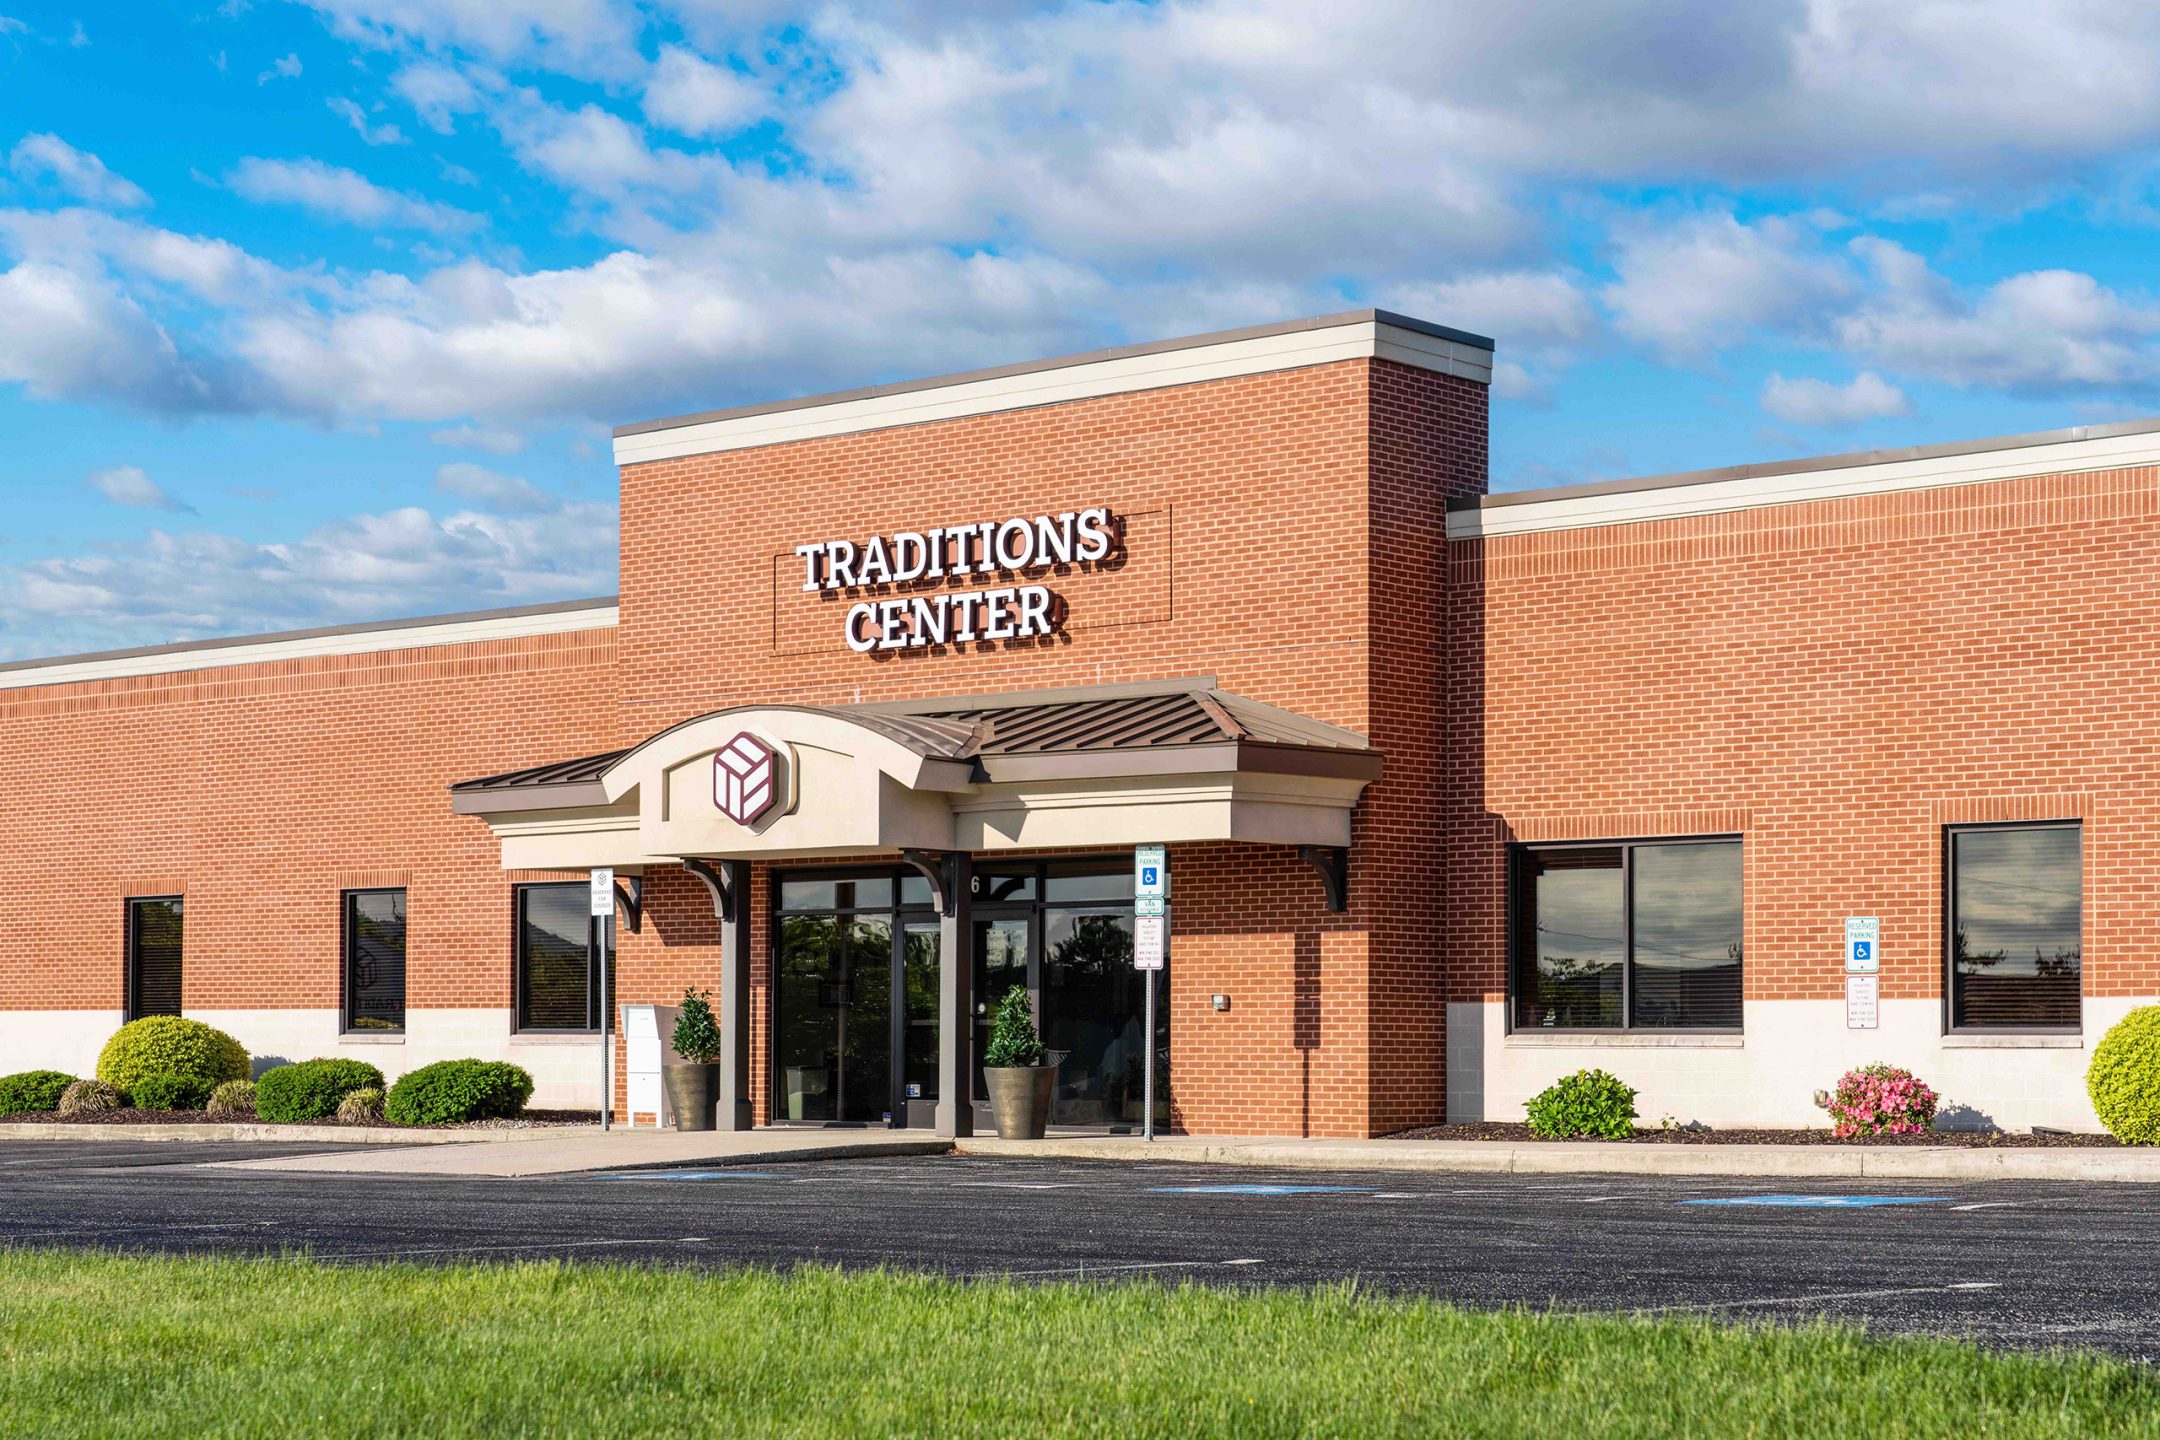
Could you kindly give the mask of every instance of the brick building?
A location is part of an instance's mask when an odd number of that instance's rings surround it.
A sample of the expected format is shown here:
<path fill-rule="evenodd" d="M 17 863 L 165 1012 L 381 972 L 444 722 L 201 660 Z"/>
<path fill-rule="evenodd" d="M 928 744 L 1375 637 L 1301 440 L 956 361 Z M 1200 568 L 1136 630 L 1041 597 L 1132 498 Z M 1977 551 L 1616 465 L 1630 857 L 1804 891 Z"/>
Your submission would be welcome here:
<path fill-rule="evenodd" d="M 603 999 L 585 877 L 599 867 L 619 876 L 608 1015 L 711 988 L 725 1023 L 722 1123 L 977 1124 L 984 1011 L 1015 983 L 1029 989 L 1060 1062 L 1056 1120 L 1120 1129 L 1141 1118 L 1142 976 L 1134 971 L 1133 847 L 1169 845 L 1171 953 L 1163 990 L 1164 1118 L 1190 1132 L 1367 1135 L 1448 1119 L 1509 1118 L 1552 1076 L 1596 1064 L 1638 1084 L 1647 1120 L 1814 1124 L 1811 1096 L 1848 1064 L 1882 1057 L 1918 1069 L 1966 1124 L 2094 1126 L 2081 1086 L 2086 1047 L 2160 982 L 2134 907 L 2153 893 L 2150 712 L 2160 426 L 2126 427 L 1487 497 L 1486 340 L 1383 312 L 1362 312 L 624 428 L 619 598 L 0 666 L 0 936 L 0 1067 L 86 1071 L 123 1017 L 176 1010 L 228 1028 L 263 1060 L 357 1053 L 394 1074 L 453 1054 L 508 1058 L 534 1071 L 539 1105 L 595 1102 Z"/>

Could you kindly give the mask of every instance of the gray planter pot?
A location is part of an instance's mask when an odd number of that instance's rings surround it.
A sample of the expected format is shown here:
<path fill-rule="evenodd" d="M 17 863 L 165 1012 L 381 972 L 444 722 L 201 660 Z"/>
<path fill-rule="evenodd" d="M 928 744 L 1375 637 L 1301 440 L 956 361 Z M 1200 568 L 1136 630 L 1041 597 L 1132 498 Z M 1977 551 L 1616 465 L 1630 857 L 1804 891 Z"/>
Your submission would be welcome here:
<path fill-rule="evenodd" d="M 984 1072 L 994 1123 L 1000 1138 L 1041 1139 L 1045 1133 L 1053 1097 L 1056 1065 L 1034 1067 L 986 1068 Z"/>
<path fill-rule="evenodd" d="M 664 1081 L 677 1128 L 681 1131 L 711 1131 L 715 1129 L 718 1066 L 713 1064 L 669 1064 L 662 1067 Z"/>

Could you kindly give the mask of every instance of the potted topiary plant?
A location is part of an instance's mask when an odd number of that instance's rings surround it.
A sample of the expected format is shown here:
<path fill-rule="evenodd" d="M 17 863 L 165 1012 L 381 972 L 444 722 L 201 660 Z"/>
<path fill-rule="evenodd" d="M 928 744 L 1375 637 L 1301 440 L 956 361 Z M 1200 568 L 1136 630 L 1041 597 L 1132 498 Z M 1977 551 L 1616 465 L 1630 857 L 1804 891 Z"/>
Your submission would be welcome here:
<path fill-rule="evenodd" d="M 707 1131 L 715 1129 L 718 1069 L 715 1063 L 722 1049 L 722 1037 L 709 1002 L 710 993 L 686 987 L 677 1015 L 672 1040 L 673 1050 L 684 1063 L 662 1067 L 667 1091 L 678 1131 Z"/>
<path fill-rule="evenodd" d="M 1040 1139 L 1044 1135 L 1051 1105 L 1056 1071 L 1039 1036 L 1026 990 L 1014 985 L 998 1003 L 991 1035 L 983 1057 L 987 1090 L 997 1131 L 1002 1138 Z"/>

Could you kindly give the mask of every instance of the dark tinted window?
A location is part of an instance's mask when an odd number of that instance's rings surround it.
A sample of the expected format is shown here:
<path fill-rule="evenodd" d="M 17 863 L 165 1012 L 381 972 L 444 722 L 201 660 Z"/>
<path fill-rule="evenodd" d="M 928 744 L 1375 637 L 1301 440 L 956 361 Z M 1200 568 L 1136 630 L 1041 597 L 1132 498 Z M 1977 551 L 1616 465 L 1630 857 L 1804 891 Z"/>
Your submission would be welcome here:
<path fill-rule="evenodd" d="M 1637 1027 L 1738 1029 L 1741 1024 L 1742 911 L 1741 847 L 1737 844 L 1639 845 L 1631 849 L 1632 930 L 1631 1023 Z"/>
<path fill-rule="evenodd" d="M 1740 1029 L 1743 928 L 1741 844 L 1722 840 L 1518 850 L 1511 878 L 1514 1028 Z"/>
<path fill-rule="evenodd" d="M 1621 851 L 1617 848 L 1520 852 L 1517 865 L 1516 984 L 1516 1026 L 1618 1028 L 1622 1020 L 1622 971 L 1626 957 L 1625 902 Z"/>
<path fill-rule="evenodd" d="M 779 908 L 785 911 L 825 911 L 864 908 L 888 909 L 893 903 L 893 880 L 889 877 L 785 880 L 780 885 Z"/>
<path fill-rule="evenodd" d="M 2081 833 L 2076 825 L 1959 830 L 1950 832 L 1950 1007 L 1952 1028 L 2077 1029 L 2081 1021 L 2082 917 Z"/>
<path fill-rule="evenodd" d="M 1128 865 L 1112 872 L 1099 869 L 1050 869 L 1045 882 L 1045 899 L 1051 903 L 1132 901 L 1134 889 L 1132 867 Z"/>
<path fill-rule="evenodd" d="M 405 1028 L 406 927 L 407 899 L 405 890 L 349 891 L 345 898 L 345 960 L 346 1030 L 398 1032 Z"/>
<path fill-rule="evenodd" d="M 597 1030 L 598 1009 L 597 978 L 591 961 L 589 919 L 589 886 L 577 883 L 522 887 L 518 892 L 518 1028 L 522 1030 Z"/>
<path fill-rule="evenodd" d="M 181 1014 L 183 955 L 183 901 L 179 896 L 130 900 L 128 904 L 128 1018 L 152 1015 L 177 1015 Z"/>

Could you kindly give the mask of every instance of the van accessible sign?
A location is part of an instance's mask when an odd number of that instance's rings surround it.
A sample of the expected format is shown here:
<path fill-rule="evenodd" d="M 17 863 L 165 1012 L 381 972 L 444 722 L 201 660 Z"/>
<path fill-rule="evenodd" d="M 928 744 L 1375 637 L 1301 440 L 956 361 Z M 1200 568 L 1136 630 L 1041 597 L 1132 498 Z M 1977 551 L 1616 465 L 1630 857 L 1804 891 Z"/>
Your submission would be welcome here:
<path fill-rule="evenodd" d="M 1119 546 L 1119 520 L 1105 507 L 896 532 L 861 541 L 827 540 L 793 547 L 805 566 L 804 593 L 844 590 L 982 575 L 987 578 L 1109 559 Z M 845 613 L 844 635 L 849 648 L 858 653 L 989 640 L 1012 640 L 1051 635 L 1062 628 L 1064 603 L 1047 585 L 985 585 L 981 588 L 937 591 L 856 603 Z"/>

